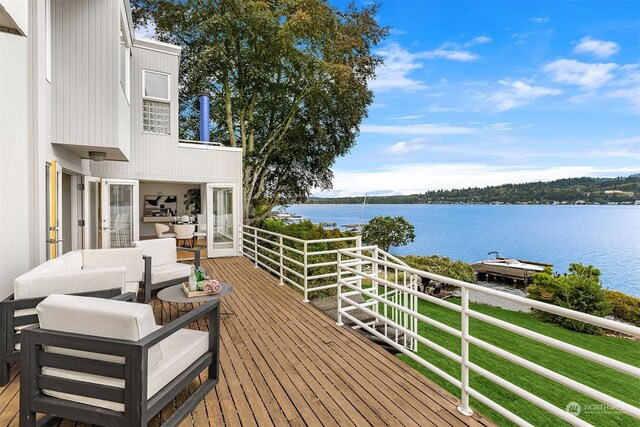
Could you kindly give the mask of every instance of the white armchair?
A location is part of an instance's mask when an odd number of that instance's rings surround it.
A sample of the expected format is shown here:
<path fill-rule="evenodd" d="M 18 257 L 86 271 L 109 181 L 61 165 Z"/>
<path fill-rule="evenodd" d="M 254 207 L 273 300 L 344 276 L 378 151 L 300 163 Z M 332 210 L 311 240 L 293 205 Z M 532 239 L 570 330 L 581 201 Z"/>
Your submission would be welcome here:
<path fill-rule="evenodd" d="M 176 235 L 175 233 L 171 233 L 169 232 L 170 228 L 168 225 L 159 223 L 155 223 L 155 227 L 157 238 L 166 238 L 175 237 Z"/>
<path fill-rule="evenodd" d="M 193 252 L 195 257 L 195 264 L 196 268 L 200 266 L 200 253 L 199 249 L 176 247 L 176 239 L 172 238 L 165 239 L 155 239 L 133 242 L 134 246 L 142 250 L 144 261 L 144 276 L 141 286 L 143 288 L 144 302 L 147 303 L 151 300 L 151 291 L 160 289 L 187 281 L 191 271 L 190 265 L 177 262 L 177 250 Z"/>
<path fill-rule="evenodd" d="M 169 403 L 206 369 L 208 374 L 163 424 L 175 426 L 186 417 L 215 386 L 219 377 L 219 308 L 217 300 L 207 303 L 163 327 L 156 325 L 151 305 L 65 295 L 51 295 L 38 305 L 37 310 L 41 328 L 25 330 L 22 339 L 20 386 L 20 426 L 36 426 L 36 413 L 46 414 L 38 423 L 52 423 L 58 417 L 94 424 L 116 426 L 146 426 L 149 420 Z M 183 328 L 201 317 L 207 316 L 209 332 Z"/>
<path fill-rule="evenodd" d="M 194 239 L 194 246 L 195 244 L 195 240 L 199 238 L 204 238 L 206 242 L 207 236 L 206 216 L 202 214 L 198 214 L 197 217 L 198 227 L 198 231 L 197 231 L 193 233 Z"/>

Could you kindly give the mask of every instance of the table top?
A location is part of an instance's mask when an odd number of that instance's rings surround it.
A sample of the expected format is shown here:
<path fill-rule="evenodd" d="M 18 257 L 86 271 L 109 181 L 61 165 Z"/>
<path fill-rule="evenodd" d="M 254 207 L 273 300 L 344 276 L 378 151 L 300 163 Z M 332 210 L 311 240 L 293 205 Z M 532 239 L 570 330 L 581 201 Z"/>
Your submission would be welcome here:
<path fill-rule="evenodd" d="M 234 291 L 234 286 L 228 283 L 220 282 L 221 290 L 218 294 L 207 295 L 196 297 L 187 297 L 182 288 L 182 284 L 175 285 L 164 289 L 158 292 L 158 298 L 163 301 L 174 303 L 182 303 L 184 304 L 196 302 L 203 302 L 220 299 L 230 294 Z"/>

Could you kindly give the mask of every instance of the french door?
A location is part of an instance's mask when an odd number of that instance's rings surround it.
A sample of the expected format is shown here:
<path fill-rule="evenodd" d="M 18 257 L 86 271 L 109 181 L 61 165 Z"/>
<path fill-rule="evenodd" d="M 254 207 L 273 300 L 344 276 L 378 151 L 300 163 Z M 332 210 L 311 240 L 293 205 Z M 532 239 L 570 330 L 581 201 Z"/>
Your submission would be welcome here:
<path fill-rule="evenodd" d="M 236 184 L 207 184 L 206 212 L 207 214 L 207 257 L 237 256 L 238 251 L 238 189 Z"/>
<path fill-rule="evenodd" d="M 83 220 L 83 249 L 98 249 L 102 247 L 102 233 L 101 216 L 100 212 L 101 208 L 101 179 L 98 177 L 85 176 L 83 184 L 83 211 L 84 215 Z"/>
<path fill-rule="evenodd" d="M 115 248 L 130 247 L 132 242 L 139 239 L 139 182 L 136 180 L 106 179 L 101 179 L 101 207 L 100 211 L 101 231 L 101 248 Z"/>

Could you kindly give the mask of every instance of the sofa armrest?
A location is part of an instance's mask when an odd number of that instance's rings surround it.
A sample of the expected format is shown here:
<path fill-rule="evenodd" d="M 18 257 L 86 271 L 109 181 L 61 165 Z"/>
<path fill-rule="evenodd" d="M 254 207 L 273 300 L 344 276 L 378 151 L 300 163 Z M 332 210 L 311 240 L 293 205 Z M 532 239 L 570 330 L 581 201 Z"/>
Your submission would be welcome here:
<path fill-rule="evenodd" d="M 200 267 L 200 249 L 196 248 L 177 247 L 177 251 L 186 251 L 194 253 L 195 260 L 194 261 L 195 267 L 198 268 Z"/>

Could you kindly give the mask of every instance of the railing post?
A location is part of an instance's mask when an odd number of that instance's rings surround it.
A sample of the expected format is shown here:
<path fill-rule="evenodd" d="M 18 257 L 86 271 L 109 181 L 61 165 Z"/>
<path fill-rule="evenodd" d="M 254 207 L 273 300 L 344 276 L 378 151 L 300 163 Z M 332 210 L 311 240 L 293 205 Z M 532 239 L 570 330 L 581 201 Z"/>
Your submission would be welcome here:
<path fill-rule="evenodd" d="M 362 288 L 362 279 L 360 274 L 359 274 L 362 270 L 361 261 L 358 257 L 357 261 L 358 265 L 357 264 L 356 269 L 358 272 L 358 279 L 357 283 L 359 288 Z M 362 236 L 357 234 L 356 239 L 356 246 L 357 248 L 361 248 L 362 246 Z M 361 255 L 362 251 L 359 249 L 356 252 L 356 254 Z"/>
<path fill-rule="evenodd" d="M 469 303 L 469 292 L 467 288 L 463 286 L 462 290 L 461 311 L 461 364 L 461 403 L 457 408 L 460 413 L 467 416 L 471 416 L 473 412 L 469 405 L 469 396 L 466 389 L 469 387 L 469 370 L 468 366 L 469 358 L 469 346 L 468 342 L 469 334 L 469 319 L 468 315 Z"/>
<path fill-rule="evenodd" d="M 377 262 L 379 258 L 379 251 L 377 245 L 372 251 L 372 258 L 374 258 L 376 262 L 372 263 L 372 270 L 371 274 L 377 278 L 378 276 L 379 266 Z M 376 295 L 379 295 L 378 288 L 379 290 L 379 283 L 376 279 L 373 282 L 373 289 L 370 291 Z M 379 301 L 375 300 L 373 308 L 374 312 L 379 314 Z M 377 325 L 379 321 L 376 317 L 373 325 Z"/>
<path fill-rule="evenodd" d="M 257 249 L 258 245 L 257 232 L 257 228 L 254 228 L 254 267 L 257 268 L 258 268 L 258 254 Z"/>
<path fill-rule="evenodd" d="M 306 303 L 309 301 L 308 298 L 308 246 L 307 241 L 304 242 L 303 251 L 303 267 L 304 271 L 303 276 L 303 281 L 304 297 L 303 302 Z"/>
<path fill-rule="evenodd" d="M 283 257 L 283 239 L 282 235 L 279 235 L 279 269 L 280 281 L 279 285 L 284 285 L 284 281 L 283 276 L 284 278 Z"/>
<path fill-rule="evenodd" d="M 341 308 L 342 304 L 341 303 L 341 286 L 342 288 L 341 279 L 341 262 L 342 258 L 340 252 L 337 252 L 337 322 L 337 326 L 343 326 Z"/>

